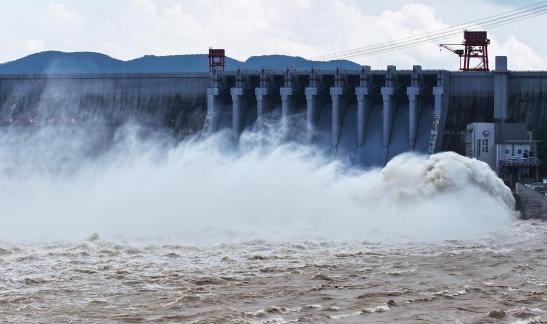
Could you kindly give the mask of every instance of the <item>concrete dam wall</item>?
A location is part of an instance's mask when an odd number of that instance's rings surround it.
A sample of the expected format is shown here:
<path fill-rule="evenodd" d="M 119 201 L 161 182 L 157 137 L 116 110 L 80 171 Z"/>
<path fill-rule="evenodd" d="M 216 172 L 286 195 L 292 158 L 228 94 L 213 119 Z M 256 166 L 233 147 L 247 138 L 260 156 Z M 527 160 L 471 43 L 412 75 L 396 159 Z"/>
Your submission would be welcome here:
<path fill-rule="evenodd" d="M 371 70 L 368 66 L 358 70 L 247 70 L 205 73 L 163 74 L 9 75 L 0 76 L 0 127 L 31 127 L 59 123 L 80 124 L 105 123 L 114 127 L 131 120 L 151 128 L 168 128 L 184 135 L 199 133 L 205 127 L 209 133 L 229 127 L 236 138 L 245 129 L 261 129 L 272 123 L 279 123 L 287 138 L 312 143 L 324 148 L 331 156 L 363 166 L 381 166 L 394 156 L 405 151 L 431 153 L 443 150 L 451 150 L 463 154 L 465 150 L 465 128 L 468 123 L 500 121 L 527 123 L 529 130 L 539 130 L 547 121 L 547 72 L 519 72 L 507 71 L 506 62 L 497 60 L 496 70 L 491 72 L 451 72 L 440 70 L 423 70 L 417 65 L 411 70 L 398 70 L 393 65 L 384 70 Z"/>
<path fill-rule="evenodd" d="M 184 74 L 93 74 L 39 75 L 0 75 L 0 127 L 34 127 L 52 124 L 75 125 L 98 123 L 115 127 L 130 120 L 152 128 L 171 128 L 189 134 L 200 130 L 205 119 L 206 105 L 206 89 L 210 79 L 207 73 Z"/>

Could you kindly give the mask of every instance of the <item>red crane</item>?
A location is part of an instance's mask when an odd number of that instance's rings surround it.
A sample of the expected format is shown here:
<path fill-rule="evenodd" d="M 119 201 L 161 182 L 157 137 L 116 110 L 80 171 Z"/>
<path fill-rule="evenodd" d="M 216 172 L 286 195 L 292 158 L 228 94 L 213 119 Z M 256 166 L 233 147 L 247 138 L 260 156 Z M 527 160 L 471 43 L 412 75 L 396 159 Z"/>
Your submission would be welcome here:
<path fill-rule="evenodd" d="M 440 44 L 440 47 L 443 47 L 456 54 L 460 57 L 460 71 L 489 71 L 488 48 L 490 41 L 487 37 L 487 31 L 464 31 L 464 41 L 460 44 Z M 463 49 L 459 48 L 457 49 L 449 47 L 451 46 L 463 46 Z"/>

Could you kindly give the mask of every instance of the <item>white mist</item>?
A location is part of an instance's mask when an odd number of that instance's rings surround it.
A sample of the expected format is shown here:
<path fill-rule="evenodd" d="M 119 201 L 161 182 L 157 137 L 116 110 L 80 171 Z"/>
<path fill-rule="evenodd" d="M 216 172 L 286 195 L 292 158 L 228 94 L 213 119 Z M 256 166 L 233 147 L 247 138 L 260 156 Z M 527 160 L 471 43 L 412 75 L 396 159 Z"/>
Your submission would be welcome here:
<path fill-rule="evenodd" d="M 511 224 L 515 218 L 514 201 L 510 191 L 486 164 L 451 153 L 442 153 L 429 156 L 406 154 L 396 157 L 385 168 L 362 171 L 329 161 L 319 152 L 308 146 L 280 143 L 274 133 L 264 136 L 254 133 L 244 133 L 239 151 L 234 153 L 225 133 L 206 138 L 188 140 L 178 144 L 156 139 L 140 139 L 134 128 L 128 127 L 118 131 L 114 138 L 114 145 L 97 157 L 88 157 L 87 149 L 93 144 L 89 131 L 73 129 L 45 129 L 30 133 L 13 130 L 3 132 L 0 137 L 0 240 L 78 240 L 96 232 L 103 237 L 144 238 L 149 239 L 170 237 L 182 241 L 207 243 L 254 239 L 397 240 L 423 241 L 480 237 Z"/>

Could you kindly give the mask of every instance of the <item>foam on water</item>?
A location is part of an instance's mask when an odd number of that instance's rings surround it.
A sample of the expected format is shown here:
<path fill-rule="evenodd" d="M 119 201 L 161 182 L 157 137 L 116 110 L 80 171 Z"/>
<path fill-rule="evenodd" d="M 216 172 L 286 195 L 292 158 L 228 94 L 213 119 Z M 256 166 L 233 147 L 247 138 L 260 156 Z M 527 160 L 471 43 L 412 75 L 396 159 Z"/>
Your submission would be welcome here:
<path fill-rule="evenodd" d="M 227 134 L 222 133 L 206 138 L 192 138 L 179 143 L 156 136 L 141 137 L 138 128 L 129 126 L 120 129 L 108 140 L 102 131 L 71 128 L 11 129 L 0 132 L 0 240 L 50 240 L 81 239 L 95 232 L 104 237 L 144 238 L 169 237 L 200 243 L 255 239 L 279 239 L 310 238 L 354 240 L 384 240 L 388 239 L 419 240 L 460 239 L 485 235 L 503 228 L 515 220 L 514 201 L 510 191 L 486 164 L 451 153 L 441 153 L 430 156 L 404 154 L 395 158 L 383 169 L 361 170 L 330 160 L 314 147 L 281 141 L 281 136 L 275 131 L 265 134 L 243 133 L 238 150 L 234 150 Z"/>

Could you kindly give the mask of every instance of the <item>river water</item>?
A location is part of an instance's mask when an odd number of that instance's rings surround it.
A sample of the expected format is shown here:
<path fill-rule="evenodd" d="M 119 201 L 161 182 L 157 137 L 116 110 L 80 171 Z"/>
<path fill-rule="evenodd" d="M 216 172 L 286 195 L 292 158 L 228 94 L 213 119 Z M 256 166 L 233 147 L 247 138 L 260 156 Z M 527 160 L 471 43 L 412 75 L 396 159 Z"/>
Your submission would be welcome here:
<path fill-rule="evenodd" d="M 505 231 L 479 240 L 456 240 L 431 243 L 377 243 L 362 241 L 303 240 L 299 241 L 264 241 L 256 240 L 225 244 L 201 245 L 177 244 L 175 239 L 135 241 L 103 240 L 95 234 L 85 241 L 68 243 L 0 243 L 0 314 L 3 321 L 14 323 L 29 322 L 107 322 L 175 321 L 199 323 L 215 323 L 361 322 L 452 322 L 475 323 L 496 322 L 519 323 L 546 323 L 547 313 L 547 225 L 537 221 L 517 221 Z"/>

